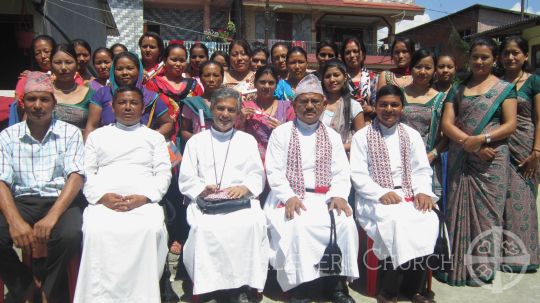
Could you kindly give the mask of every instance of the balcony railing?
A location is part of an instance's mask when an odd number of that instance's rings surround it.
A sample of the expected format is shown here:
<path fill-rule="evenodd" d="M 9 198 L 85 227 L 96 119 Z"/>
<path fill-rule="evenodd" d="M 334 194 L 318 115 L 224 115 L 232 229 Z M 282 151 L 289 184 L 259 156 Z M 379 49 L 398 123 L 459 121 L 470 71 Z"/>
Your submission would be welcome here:
<path fill-rule="evenodd" d="M 267 45 L 268 50 L 277 42 L 284 42 L 290 45 L 295 46 L 301 46 L 307 53 L 309 57 L 315 56 L 317 48 L 319 42 L 315 41 L 303 41 L 297 40 L 289 41 L 274 39 L 269 39 Z M 229 43 L 223 42 L 192 41 L 183 41 L 184 44 L 189 51 L 190 47 L 196 43 L 203 43 L 207 46 L 210 55 L 216 51 L 222 51 L 228 53 Z M 371 44 L 366 44 L 366 51 L 367 55 L 379 56 L 388 55 L 388 51 L 384 49 L 381 45 Z M 264 40 L 260 39 L 255 40 L 247 40 L 251 45 L 255 42 L 263 43 L 264 45 Z M 165 40 L 165 44 L 168 44 L 169 40 Z M 337 43 L 339 48 L 341 43 Z"/>

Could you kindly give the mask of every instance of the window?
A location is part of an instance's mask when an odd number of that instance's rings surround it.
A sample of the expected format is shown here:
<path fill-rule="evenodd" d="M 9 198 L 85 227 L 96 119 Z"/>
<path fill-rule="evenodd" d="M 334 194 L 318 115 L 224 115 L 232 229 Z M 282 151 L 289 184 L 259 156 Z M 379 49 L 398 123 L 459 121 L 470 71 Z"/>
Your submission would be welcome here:
<path fill-rule="evenodd" d="M 159 35 L 161 35 L 160 30 L 160 25 L 154 24 L 147 24 L 147 31 L 149 31 L 157 33 Z"/>

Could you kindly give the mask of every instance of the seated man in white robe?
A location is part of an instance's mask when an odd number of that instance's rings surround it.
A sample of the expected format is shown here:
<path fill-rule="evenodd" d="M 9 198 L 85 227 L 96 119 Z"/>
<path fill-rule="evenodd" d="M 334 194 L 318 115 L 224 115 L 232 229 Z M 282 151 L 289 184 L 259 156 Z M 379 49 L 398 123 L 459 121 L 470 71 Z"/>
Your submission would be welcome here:
<path fill-rule="evenodd" d="M 400 88 L 388 84 L 379 90 L 375 107 L 377 117 L 372 124 L 357 132 L 353 137 L 351 148 L 351 176 L 356 192 L 356 202 L 357 220 L 373 242 L 373 250 L 378 259 L 388 261 L 383 264 L 382 282 L 380 293 L 377 298 L 378 303 L 396 302 L 400 290 L 414 302 L 428 303 L 433 301 L 422 293 L 425 285 L 427 261 L 424 257 L 433 254 L 438 232 L 439 220 L 436 214 L 431 211 L 438 199 L 432 191 L 432 170 L 429 164 L 423 141 L 419 133 L 406 125 L 399 122 L 403 109 L 404 97 Z"/>
<path fill-rule="evenodd" d="M 140 118 L 144 110 L 142 91 L 133 87 L 121 87 L 115 93 L 112 103 L 117 122 L 98 129 L 89 135 L 85 147 L 85 168 L 87 172 L 87 180 L 83 190 L 89 204 L 83 215 L 83 250 L 74 302 L 139 302 L 144 303 L 161 302 L 159 283 L 164 267 L 167 253 L 167 234 L 162 207 L 158 204 L 168 189 L 171 177 L 171 165 L 166 143 L 162 135 L 140 123 Z"/>
<path fill-rule="evenodd" d="M 354 301 L 348 294 L 347 281 L 358 278 L 357 254 L 358 250 L 358 232 L 352 215 L 352 211 L 347 202 L 351 187 L 349 163 L 339 134 L 318 121 L 325 108 L 326 102 L 320 82 L 315 76 L 308 75 L 297 86 L 295 100 L 293 104 L 297 118 L 278 127 L 273 131 L 269 141 L 266 157 L 267 176 L 271 190 L 265 205 L 265 212 L 270 223 L 270 240 L 272 249 L 271 264 L 277 271 L 277 279 L 283 291 L 291 291 L 292 295 L 290 302 L 310 302 L 307 283 L 326 276 L 329 295 L 332 302 L 349 303 Z M 329 275 L 320 264 L 330 240 L 331 225 L 330 210 L 334 213 L 337 239 L 337 243 L 342 252 L 342 257 L 334 256 L 333 260 L 341 263 L 342 269 L 340 273 Z M 330 270 L 339 264 L 325 264 Z"/>
<path fill-rule="evenodd" d="M 212 127 L 193 136 L 187 143 L 180 168 L 179 183 L 180 190 L 191 202 L 187 211 L 187 220 L 191 228 L 183 252 L 183 258 L 187 271 L 193 282 L 193 295 L 201 295 L 202 302 L 237 302 L 246 303 L 255 301 L 251 295 L 251 289 L 263 290 L 265 284 L 268 268 L 269 244 L 267 236 L 266 219 L 257 198 L 262 191 L 265 183 L 264 171 L 256 140 L 250 135 L 234 128 L 237 117 L 240 113 L 241 94 L 230 88 L 223 88 L 215 92 L 211 98 L 211 109 L 213 117 Z M 212 213 L 198 206 L 197 199 L 208 199 L 222 196 L 223 200 L 242 199 L 245 203 L 243 208 Z M 221 205 L 229 204 L 233 201 L 223 201 Z"/>

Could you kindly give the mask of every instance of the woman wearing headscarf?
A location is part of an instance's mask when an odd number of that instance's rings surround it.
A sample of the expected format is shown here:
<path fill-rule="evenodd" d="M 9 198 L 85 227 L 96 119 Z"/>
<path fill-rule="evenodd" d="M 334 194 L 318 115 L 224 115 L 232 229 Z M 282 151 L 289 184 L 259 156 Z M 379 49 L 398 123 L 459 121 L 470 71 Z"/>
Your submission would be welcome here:
<path fill-rule="evenodd" d="M 167 138 L 171 135 L 173 128 L 173 122 L 169 114 L 166 104 L 160 99 L 158 94 L 147 89 L 143 85 L 143 67 L 141 62 L 135 54 L 128 52 L 124 52 L 114 57 L 109 80 L 112 87 L 107 86 L 100 89 L 92 98 L 89 108 L 89 113 L 88 120 L 84 134 L 85 138 L 94 130 L 99 127 L 113 123 L 116 121 L 112 108 L 112 97 L 119 86 L 126 85 L 137 86 L 143 93 L 144 111 L 141 117 L 141 122 L 151 128 L 155 129 Z"/>

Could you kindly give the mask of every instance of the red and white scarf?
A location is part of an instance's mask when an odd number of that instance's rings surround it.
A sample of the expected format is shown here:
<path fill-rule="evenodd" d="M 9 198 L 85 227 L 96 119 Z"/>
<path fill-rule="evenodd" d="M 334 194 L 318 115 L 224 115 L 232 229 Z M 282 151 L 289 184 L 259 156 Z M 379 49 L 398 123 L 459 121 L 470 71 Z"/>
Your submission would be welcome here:
<path fill-rule="evenodd" d="M 327 132 L 326 127 L 323 123 L 319 123 L 319 126 L 316 131 L 315 171 L 315 192 L 320 193 L 325 193 L 330 189 L 331 175 L 331 166 L 332 146 Z M 301 152 L 297 123 L 296 120 L 293 124 L 289 145 L 287 157 L 287 162 L 286 177 L 291 187 L 297 196 L 303 201 L 306 189 L 305 187 L 302 163 Z"/>
<path fill-rule="evenodd" d="M 394 189 L 388 149 L 381 131 L 379 121 L 376 119 L 369 127 L 367 132 L 368 154 L 369 169 L 372 179 L 383 188 Z M 414 194 L 412 188 L 411 174 L 410 141 L 409 135 L 401 123 L 398 123 L 397 128 L 399 139 L 400 151 L 402 168 L 401 181 L 401 187 L 405 194 L 405 201 L 412 201 Z"/>

